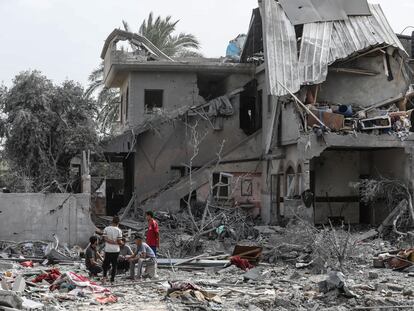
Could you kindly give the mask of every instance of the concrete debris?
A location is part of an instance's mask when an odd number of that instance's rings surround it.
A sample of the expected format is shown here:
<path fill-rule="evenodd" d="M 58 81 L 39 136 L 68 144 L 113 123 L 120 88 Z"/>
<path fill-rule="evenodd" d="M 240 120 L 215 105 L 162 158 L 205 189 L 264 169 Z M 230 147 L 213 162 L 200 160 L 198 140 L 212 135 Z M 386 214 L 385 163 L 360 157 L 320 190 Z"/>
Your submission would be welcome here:
<path fill-rule="evenodd" d="M 8 307 L 18 309 L 22 309 L 22 305 L 23 301 L 22 298 L 17 295 L 17 293 L 10 291 L 0 290 L 0 306 Z"/>
<path fill-rule="evenodd" d="M 27 298 L 23 297 L 23 301 L 22 306 L 24 309 L 30 310 L 34 310 L 43 309 L 44 305 L 44 304 L 35 301 Z"/>
<path fill-rule="evenodd" d="M 245 280 L 260 281 L 263 277 L 260 269 L 256 267 L 256 268 L 251 269 L 244 274 L 243 276 Z"/>
<path fill-rule="evenodd" d="M 380 275 L 376 272 L 370 271 L 368 275 L 369 279 L 377 279 L 379 276 Z"/>
<path fill-rule="evenodd" d="M 26 283 L 23 276 L 21 275 L 18 275 L 14 281 L 13 285 L 12 290 L 16 292 L 20 292 L 20 293 L 24 291 L 26 287 Z"/>
<path fill-rule="evenodd" d="M 343 262 L 343 272 L 331 270 L 325 274 L 315 273 L 315 266 L 319 265 L 314 254 L 315 248 L 311 241 L 314 237 L 305 230 L 303 224 L 295 223 L 282 228 L 260 228 L 254 237 L 235 243 L 232 238 L 204 240 L 200 252 L 186 258 L 158 258 L 159 263 L 158 278 L 132 282 L 126 280 L 125 272 L 119 272 L 113 285 L 102 284 L 100 277 L 89 278 L 83 262 L 76 261 L 66 262 L 45 267 L 38 262 L 33 262 L 33 267 L 14 264 L 7 266 L 0 276 L 6 298 L 0 301 L 8 301 L 8 307 L 16 309 L 47 310 L 55 308 L 74 310 L 133 310 L 138 308 L 145 310 L 290 310 L 347 310 L 364 306 L 381 306 L 391 299 L 398 305 L 409 305 L 413 295 L 413 288 L 409 278 L 400 277 L 402 273 L 387 269 L 372 270 L 372 256 L 386 253 L 392 256 L 393 252 L 390 242 L 378 238 L 366 240 L 355 245 L 355 251 Z M 259 246 L 263 248 L 261 261 L 255 263 L 255 267 L 245 272 L 233 265 L 229 265 L 229 260 L 232 256 L 222 250 L 239 245 L 250 245 L 253 249 Z M 169 232 L 164 227 L 164 223 L 160 221 L 161 235 L 160 257 L 164 257 L 164 253 L 173 242 L 167 238 Z M 281 254 L 295 252 L 297 256 L 293 260 L 288 256 L 279 256 L 270 262 L 266 255 L 270 247 Z M 365 233 L 359 231 L 350 233 L 350 239 L 359 240 Z M 338 238 L 340 228 L 334 228 Z M 133 236 L 135 232 L 128 232 Z"/>
<path fill-rule="evenodd" d="M 345 297 L 350 298 L 356 297 L 356 295 L 350 291 L 346 283 L 346 280 L 344 274 L 340 272 L 336 271 L 332 271 L 328 273 L 328 277 L 326 280 L 319 282 L 318 287 L 319 285 L 319 291 L 325 294 L 333 290 L 339 290 L 339 292 L 343 294 Z"/>

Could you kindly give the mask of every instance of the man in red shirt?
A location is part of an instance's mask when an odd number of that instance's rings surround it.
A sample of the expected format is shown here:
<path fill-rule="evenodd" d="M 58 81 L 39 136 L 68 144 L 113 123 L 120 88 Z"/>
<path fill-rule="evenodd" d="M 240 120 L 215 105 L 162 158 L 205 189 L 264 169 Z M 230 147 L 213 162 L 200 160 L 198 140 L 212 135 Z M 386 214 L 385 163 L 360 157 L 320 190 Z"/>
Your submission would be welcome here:
<path fill-rule="evenodd" d="M 146 218 L 148 222 L 148 228 L 146 237 L 146 241 L 147 243 L 154 252 L 155 255 L 157 255 L 157 248 L 159 248 L 159 228 L 158 224 L 154 218 L 154 213 L 151 211 L 147 211 L 146 214 Z"/>

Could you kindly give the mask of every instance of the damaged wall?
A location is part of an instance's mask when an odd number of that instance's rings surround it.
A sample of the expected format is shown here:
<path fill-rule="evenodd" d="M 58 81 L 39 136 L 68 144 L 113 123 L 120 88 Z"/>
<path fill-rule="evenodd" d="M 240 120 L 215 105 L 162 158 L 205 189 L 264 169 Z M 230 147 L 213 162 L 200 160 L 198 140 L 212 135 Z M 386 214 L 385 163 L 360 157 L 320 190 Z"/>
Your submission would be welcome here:
<path fill-rule="evenodd" d="M 358 151 L 325 151 L 321 156 L 312 161 L 312 169 L 314 176 L 315 197 L 317 201 L 315 205 L 315 223 L 328 223 L 328 217 L 344 217 L 346 223 L 359 223 L 359 202 L 335 202 L 337 198 L 344 198 L 358 197 L 358 190 L 349 186 L 349 182 L 359 182 L 360 173 L 360 155 Z M 329 202 L 318 202 L 318 200 L 325 200 Z"/>
<path fill-rule="evenodd" d="M 378 224 L 387 216 L 388 212 L 383 202 L 377 202 L 367 205 L 360 203 L 358 189 L 351 187 L 351 183 L 355 183 L 362 179 L 381 178 L 379 177 L 401 180 L 405 182 L 409 181 L 410 172 L 407 168 L 409 155 L 405 153 L 404 149 L 368 150 L 328 150 L 323 152 L 320 157 L 315 158 L 312 162 L 311 169 L 314 176 L 314 184 L 316 200 L 315 209 L 315 223 L 328 223 L 328 217 L 344 217 L 345 223 L 361 223 Z"/>
<path fill-rule="evenodd" d="M 192 106 L 197 104 L 198 98 L 197 78 L 195 73 L 181 73 L 177 72 L 173 73 L 167 72 L 132 72 L 129 76 L 129 94 L 128 121 L 130 126 L 136 126 L 145 120 L 145 105 L 144 101 L 145 95 L 145 90 L 163 90 L 163 109 L 166 111 L 173 111 L 179 108 Z"/>
<path fill-rule="evenodd" d="M 88 243 L 88 238 L 95 232 L 95 225 L 92 223 L 90 215 L 90 194 L 72 194 L 64 193 L 60 194 L 56 193 L 45 194 L 37 193 L 0 193 L 0 213 L 2 221 L 0 228 L 0 239 L 5 240 L 19 241 L 32 240 L 48 240 L 53 241 L 53 234 L 57 235 L 61 243 L 67 243 L 71 245 L 77 244 L 83 246 Z"/>
<path fill-rule="evenodd" d="M 299 125 L 301 122 L 297 110 L 298 108 L 294 102 L 288 102 L 290 103 L 283 104 L 281 114 L 281 141 L 281 145 L 286 145 L 296 143 L 300 136 L 300 129 Z"/>
<path fill-rule="evenodd" d="M 141 134 L 137 137 L 137 141 L 135 153 L 135 176 L 134 181 L 139 200 L 144 199 L 150 195 L 155 193 L 164 188 L 181 174 L 185 164 L 188 164 L 189 160 L 193 153 L 190 141 L 191 131 L 182 120 L 176 120 L 174 121 L 165 123 L 154 131 L 150 130 Z M 216 118 L 219 124 L 223 124 L 218 128 L 213 130 L 211 123 L 207 120 L 203 120 L 199 117 L 188 117 L 190 124 L 198 118 L 199 124 L 197 130 L 202 137 L 205 132 L 207 134 L 199 146 L 199 154 L 192 164 L 195 168 L 203 166 L 209 161 L 214 159 L 222 141 L 225 141 L 222 155 L 228 153 L 239 146 L 239 151 L 237 158 L 242 158 L 252 153 L 250 144 L 244 145 L 247 136 L 240 127 L 239 112 L 239 94 L 231 98 L 234 114 L 228 117 L 220 117 Z M 233 81 L 228 81 L 228 85 L 235 88 L 240 87 L 245 83 L 245 76 L 243 80 L 238 76 L 239 80 Z M 187 97 L 192 95 L 191 91 L 187 89 Z M 228 89 L 227 93 L 234 89 Z M 255 148 L 253 153 L 259 150 Z M 185 105 L 193 104 L 190 102 Z M 261 138 L 257 139 L 261 142 Z"/>
<path fill-rule="evenodd" d="M 372 105 L 394 97 L 404 95 L 408 89 L 409 81 L 406 75 L 404 66 L 402 64 L 402 59 L 396 52 L 394 56 L 389 56 L 389 62 L 391 69 L 392 79 L 390 82 L 391 76 L 385 75 L 385 63 L 383 54 L 373 53 L 372 55 L 361 57 L 354 61 L 341 65 L 337 66 L 340 67 L 364 69 L 379 74 L 375 75 L 364 75 L 347 73 L 335 72 L 330 71 L 325 82 L 321 84 L 320 90 L 318 94 L 318 102 L 325 102 L 341 104 L 350 104 L 362 107 L 367 107 Z M 388 48 L 387 51 L 391 50 L 396 51 L 392 48 Z"/>
<path fill-rule="evenodd" d="M 261 173 L 252 173 L 236 172 L 231 170 L 224 172 L 233 175 L 229 189 L 231 194 L 229 197 L 233 200 L 246 208 L 250 208 L 251 213 L 256 216 L 260 214 L 261 204 Z M 197 196 L 201 201 L 205 201 L 209 195 L 210 185 L 207 183 L 197 190 Z"/>

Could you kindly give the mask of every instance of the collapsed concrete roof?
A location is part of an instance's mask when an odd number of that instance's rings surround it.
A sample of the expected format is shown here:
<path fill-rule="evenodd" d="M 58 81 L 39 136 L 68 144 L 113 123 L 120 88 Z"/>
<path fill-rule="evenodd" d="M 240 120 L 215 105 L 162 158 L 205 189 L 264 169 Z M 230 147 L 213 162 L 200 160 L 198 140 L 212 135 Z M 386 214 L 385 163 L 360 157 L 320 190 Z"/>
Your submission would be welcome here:
<path fill-rule="evenodd" d="M 318 84 L 326 80 L 329 65 L 338 60 L 342 60 L 354 55 L 379 46 L 391 46 L 400 50 L 404 56 L 408 55 L 389 24 L 380 6 L 369 4 L 371 15 L 347 16 L 347 20 L 321 21 L 304 24 L 300 47 L 298 53 L 297 38 L 295 27 L 286 14 L 281 4 L 273 0 L 261 0 L 260 5 L 260 12 L 262 23 L 265 63 L 270 94 L 277 96 L 287 95 L 288 91 L 284 87 L 295 93 L 300 89 L 301 85 Z"/>
<path fill-rule="evenodd" d="M 131 44 L 136 46 L 146 48 L 147 52 L 152 54 L 163 60 L 174 61 L 172 59 L 160 50 L 149 40 L 145 37 L 141 35 L 121 30 L 122 29 L 114 29 L 109 35 L 105 41 L 101 54 L 101 58 L 104 59 L 111 42 L 115 40 L 123 41 L 124 40 L 128 40 Z"/>
<path fill-rule="evenodd" d="M 255 67 L 253 64 L 224 62 L 223 59 L 198 57 L 178 58 L 173 59 L 165 54 L 146 38 L 138 34 L 124 31 L 119 29 L 115 29 L 109 35 L 105 41 L 101 54 L 101 58 L 104 59 L 104 82 L 107 87 L 119 87 L 129 72 L 181 72 L 210 73 L 224 76 L 235 73 L 255 74 Z M 122 41 L 128 41 L 128 45 L 118 44 Z"/>

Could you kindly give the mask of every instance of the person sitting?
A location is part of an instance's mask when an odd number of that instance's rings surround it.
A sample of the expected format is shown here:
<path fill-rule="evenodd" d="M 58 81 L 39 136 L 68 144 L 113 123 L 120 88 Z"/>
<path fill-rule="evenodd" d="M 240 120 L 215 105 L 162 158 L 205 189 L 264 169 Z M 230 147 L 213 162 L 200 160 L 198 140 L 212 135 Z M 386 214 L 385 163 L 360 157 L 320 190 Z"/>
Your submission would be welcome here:
<path fill-rule="evenodd" d="M 85 252 L 85 264 L 90 276 L 94 276 L 95 278 L 101 271 L 102 273 L 102 267 L 99 265 L 98 260 L 102 261 L 102 257 L 100 255 L 97 251 L 97 248 L 98 240 L 96 236 L 91 236 L 89 240 L 90 244 L 87 248 Z"/>
<path fill-rule="evenodd" d="M 118 258 L 117 270 L 124 272 L 129 269 L 130 262 L 128 261 L 128 257 L 132 256 L 133 254 L 131 247 L 128 245 L 126 245 L 126 239 L 124 238 L 122 238 L 120 244 L 120 252 Z"/>
<path fill-rule="evenodd" d="M 137 263 L 137 270 L 138 268 L 137 275 L 138 279 L 141 279 L 143 275 L 142 273 L 144 262 L 146 263 L 146 267 L 145 272 L 148 277 L 152 278 L 156 276 L 157 262 L 156 257 L 154 252 L 151 248 L 147 243 L 143 242 L 143 238 L 140 236 L 135 237 L 135 243 L 137 248 L 133 255 L 128 258 L 130 265 L 130 279 L 135 280 L 135 266 Z"/>

